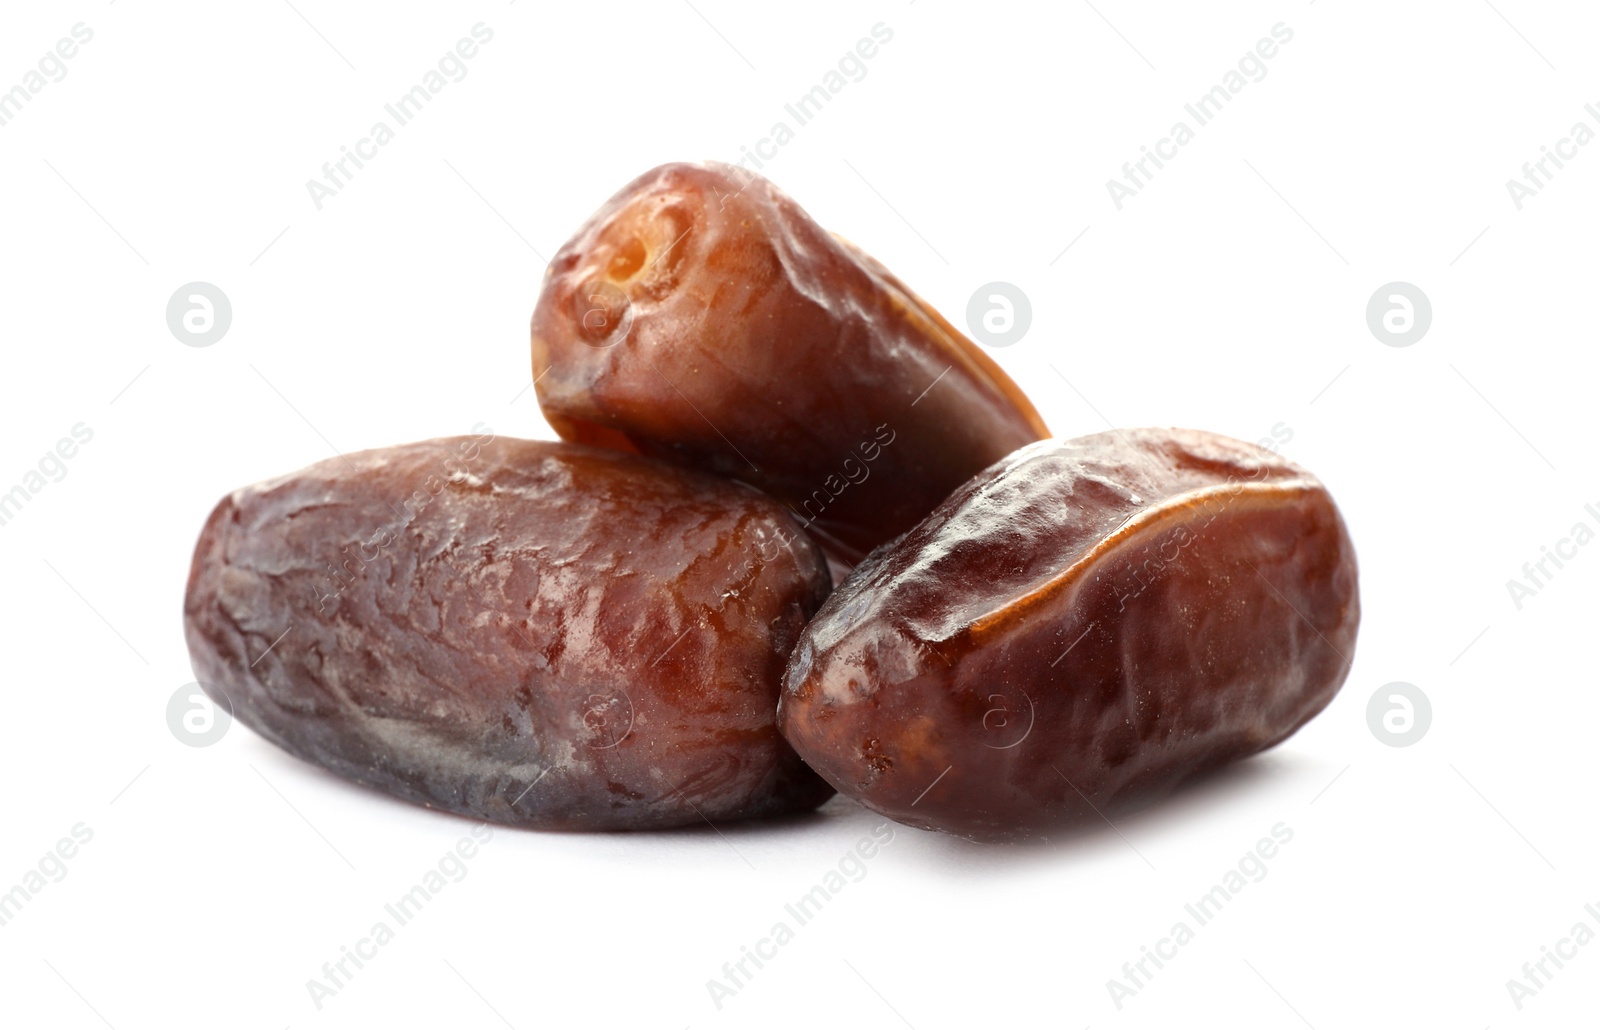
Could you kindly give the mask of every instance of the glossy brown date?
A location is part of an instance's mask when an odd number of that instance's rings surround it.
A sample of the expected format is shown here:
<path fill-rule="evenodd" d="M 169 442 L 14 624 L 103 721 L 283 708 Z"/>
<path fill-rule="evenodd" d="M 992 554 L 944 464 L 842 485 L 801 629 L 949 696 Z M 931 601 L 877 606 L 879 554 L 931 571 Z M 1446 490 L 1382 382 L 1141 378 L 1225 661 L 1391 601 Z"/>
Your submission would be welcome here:
<path fill-rule="evenodd" d="M 1272 747 L 1328 704 L 1347 675 L 1359 618 L 1356 559 L 1341 517 L 1325 488 L 1306 471 L 1257 446 L 1198 431 L 1128 430 L 1027 446 L 964 485 L 907 535 L 872 554 L 834 593 L 804 633 L 787 669 L 778 726 L 804 759 L 841 792 L 896 820 L 987 841 L 1036 839 L 1166 792 L 1195 774 Z"/>
<path fill-rule="evenodd" d="M 982 351 L 877 262 L 823 228 L 765 178 L 724 164 L 668 164 L 644 174 L 618 193 L 584 224 L 550 264 L 532 321 L 533 368 L 540 403 L 551 425 L 566 439 L 633 450 L 755 484 L 787 504 L 837 559 L 847 564 L 915 524 L 958 485 L 1017 447 L 1048 435 L 1043 422 L 1021 391 Z"/>
<path fill-rule="evenodd" d="M 337 458 L 227 496 L 213 512 L 196 547 L 185 604 L 187 640 L 197 678 L 213 699 L 281 748 L 341 775 L 407 800 L 486 820 L 543 829 L 590 830 L 659 828 L 812 809 L 833 793 L 780 738 L 773 723 L 782 668 L 797 636 L 830 589 L 821 553 L 781 506 L 749 488 L 632 455 L 569 444 L 507 440 L 485 435 L 416 443 Z"/>

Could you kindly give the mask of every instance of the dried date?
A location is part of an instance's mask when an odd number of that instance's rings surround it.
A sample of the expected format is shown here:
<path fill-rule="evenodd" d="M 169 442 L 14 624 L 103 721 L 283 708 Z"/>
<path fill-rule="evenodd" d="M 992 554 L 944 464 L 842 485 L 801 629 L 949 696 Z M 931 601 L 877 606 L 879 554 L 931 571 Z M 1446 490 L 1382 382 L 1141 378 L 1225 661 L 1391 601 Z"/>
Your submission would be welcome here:
<path fill-rule="evenodd" d="M 908 534 L 874 553 L 837 589 L 804 633 L 786 672 L 779 728 L 802 756 L 841 792 L 896 820 L 987 841 L 1035 839 L 1165 793 L 1198 773 L 1272 747 L 1329 703 L 1348 673 L 1359 617 L 1356 558 L 1342 518 L 1325 488 L 1310 473 L 1264 449 L 1215 435 L 1181 430 L 1130 430 L 1027 446 L 965 484 Z"/>
<path fill-rule="evenodd" d="M 1018 447 L 1048 434 L 1025 395 L 980 349 L 876 261 L 824 230 L 774 184 L 741 168 L 712 164 L 667 164 L 638 177 L 593 215 L 551 261 L 532 321 L 533 369 L 543 413 L 563 438 L 635 451 L 749 482 L 787 503 L 839 562 L 849 564 L 883 541 L 910 528 L 962 482 Z"/>
<path fill-rule="evenodd" d="M 228 496 L 213 511 L 196 548 L 185 604 L 186 633 L 197 678 L 215 700 L 274 743 L 333 772 L 410 801 L 500 823 L 567 831 L 657 828 L 812 809 L 833 793 L 784 743 L 775 728 L 776 696 L 786 655 L 830 588 L 821 553 L 781 506 L 750 488 L 633 455 L 570 444 L 506 440 L 484 435 L 418 443 L 337 458 Z"/>

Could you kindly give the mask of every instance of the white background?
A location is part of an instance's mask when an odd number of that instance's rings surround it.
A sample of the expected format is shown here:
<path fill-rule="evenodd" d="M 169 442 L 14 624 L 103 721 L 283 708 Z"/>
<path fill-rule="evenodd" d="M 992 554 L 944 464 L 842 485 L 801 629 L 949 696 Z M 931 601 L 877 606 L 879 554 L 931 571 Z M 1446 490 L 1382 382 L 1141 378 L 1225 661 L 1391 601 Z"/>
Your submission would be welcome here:
<path fill-rule="evenodd" d="M 1574 1027 L 1600 1000 L 1600 941 L 1586 946 L 1518 1011 L 1505 984 L 1600 904 L 1595 806 L 1595 607 L 1600 547 L 1586 547 L 1518 610 L 1505 583 L 1593 515 L 1595 202 L 1600 146 L 1587 146 L 1519 211 L 1505 187 L 1600 101 L 1595 10 L 1546 0 L 1188 4 L 1082 3 L 598 4 L 99 3 L 6 5 L 0 30 L 0 90 L 15 84 L 79 21 L 95 36 L 0 134 L 0 322 L 5 346 L 0 492 L 17 484 L 80 421 L 94 437 L 0 534 L 6 669 L 0 891 L 10 888 L 80 821 L 94 837 L 0 934 L 0 1024 L 22 1027 L 976 1027 Z M 739 159 L 879 21 L 894 37 L 765 170 L 821 222 L 857 241 L 958 322 L 979 284 L 1012 281 L 1031 297 L 1034 323 L 1021 344 L 991 352 L 1031 394 L 1058 436 L 1146 424 L 1202 427 L 1253 440 L 1288 426 L 1286 454 L 1323 476 L 1342 506 L 1361 557 L 1363 624 L 1350 681 L 1328 710 L 1283 746 L 1163 805 L 1058 845 L 1008 850 L 907 829 L 719 1011 L 707 988 L 878 821 L 841 798 L 810 820 L 649 835 L 564 836 L 502 830 L 418 918 L 318 1011 L 307 988 L 472 826 L 345 785 L 236 726 L 214 747 L 190 748 L 168 731 L 167 699 L 191 678 L 180 603 L 194 537 L 224 491 L 346 451 L 471 430 L 550 437 L 528 385 L 527 325 L 546 257 L 617 187 L 667 159 Z M 319 212 L 305 188 L 480 21 L 495 33 L 467 69 Z M 1106 987 L 1278 822 L 1295 835 L 1254 882 L 1120 1010 Z M 1120 212 L 1105 187 L 1281 21 L 1294 39 Z M 163 316 L 174 290 L 201 279 L 231 297 L 234 324 L 214 347 L 183 346 Z M 1367 727 L 1367 700 L 1390 681 L 1413 682 L 1432 700 L 1432 727 L 1417 745 L 1388 747 Z M 1398 279 L 1432 299 L 1432 328 L 1412 347 L 1385 346 L 1366 327 L 1368 297 Z"/>

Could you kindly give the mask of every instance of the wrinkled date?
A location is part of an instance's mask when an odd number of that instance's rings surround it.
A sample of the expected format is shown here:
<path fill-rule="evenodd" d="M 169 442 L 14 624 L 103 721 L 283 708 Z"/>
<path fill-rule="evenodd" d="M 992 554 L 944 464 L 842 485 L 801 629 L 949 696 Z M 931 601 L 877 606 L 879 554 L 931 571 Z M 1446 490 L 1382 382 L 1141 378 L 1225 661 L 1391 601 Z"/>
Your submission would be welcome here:
<path fill-rule="evenodd" d="M 841 564 L 851 564 L 876 545 L 912 527 L 958 485 L 1021 445 L 1048 435 L 1042 421 L 1020 390 L 986 355 L 877 262 L 826 231 L 769 181 L 731 165 L 667 164 L 640 177 L 607 202 L 558 253 L 550 266 L 532 321 L 532 351 L 539 401 L 550 422 L 564 438 L 633 450 L 749 482 L 787 503 Z"/>
<path fill-rule="evenodd" d="M 896 820 L 987 841 L 1035 838 L 1161 794 L 1197 773 L 1263 750 L 1285 739 L 1329 702 L 1347 675 L 1359 618 L 1355 556 L 1341 517 L 1323 486 L 1307 472 L 1261 448 L 1207 433 L 1176 430 L 1130 430 L 1026 446 L 958 490 L 912 531 L 871 555 L 823 606 L 791 657 L 780 705 L 779 728 L 807 761 L 843 793 Z"/>
<path fill-rule="evenodd" d="M 416 443 L 327 461 L 287 477 L 238 491 L 216 506 L 196 547 L 185 606 L 187 639 L 198 680 L 239 719 L 293 754 L 360 782 L 414 802 L 497 822 L 554 830 L 654 828 L 811 809 L 833 793 L 780 738 L 774 724 L 779 679 L 795 639 L 830 589 L 821 553 L 781 506 L 749 488 L 632 455 L 575 445 L 495 439 L 487 435 Z"/>

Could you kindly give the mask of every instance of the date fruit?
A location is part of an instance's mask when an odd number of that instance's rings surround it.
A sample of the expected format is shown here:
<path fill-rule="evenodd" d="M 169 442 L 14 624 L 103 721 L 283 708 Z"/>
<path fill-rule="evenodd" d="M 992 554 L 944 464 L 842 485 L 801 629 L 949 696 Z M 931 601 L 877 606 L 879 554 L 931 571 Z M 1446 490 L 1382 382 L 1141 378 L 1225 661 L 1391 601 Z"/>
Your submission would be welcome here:
<path fill-rule="evenodd" d="M 837 560 L 850 565 L 875 546 L 913 526 L 961 483 L 1015 449 L 1049 434 L 1025 395 L 981 350 L 876 261 L 824 230 L 771 182 L 732 165 L 666 164 L 634 180 L 593 215 L 551 261 L 532 321 L 533 370 L 542 411 L 562 438 L 640 452 L 751 483 L 787 503 Z"/>
<path fill-rule="evenodd" d="M 1142 429 L 1028 445 L 965 484 L 908 534 L 876 551 L 838 588 L 806 630 L 786 669 L 779 728 L 805 760 L 841 792 L 896 820 L 984 841 L 1032 840 L 1161 795 L 1190 777 L 1278 744 L 1328 704 L 1347 676 L 1359 618 L 1356 559 L 1343 520 L 1326 490 L 1309 472 L 1254 445 L 1198 431 Z"/>
<path fill-rule="evenodd" d="M 542 829 L 591 830 L 661 828 L 814 809 L 832 793 L 775 731 L 775 706 L 784 663 L 800 631 L 830 590 L 823 556 L 782 506 L 748 487 L 636 456 L 571 444 L 497 439 L 487 433 L 358 453 L 232 493 L 214 509 L 197 545 L 186 593 L 186 634 L 197 679 L 217 703 L 283 749 L 336 773 L 407 800 L 485 820 Z"/>

